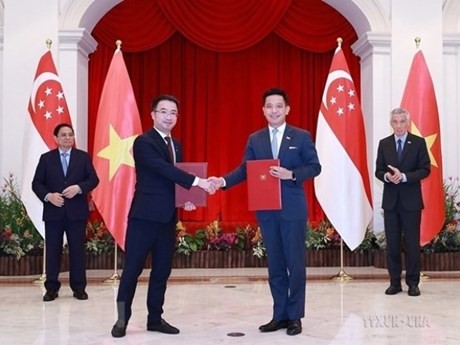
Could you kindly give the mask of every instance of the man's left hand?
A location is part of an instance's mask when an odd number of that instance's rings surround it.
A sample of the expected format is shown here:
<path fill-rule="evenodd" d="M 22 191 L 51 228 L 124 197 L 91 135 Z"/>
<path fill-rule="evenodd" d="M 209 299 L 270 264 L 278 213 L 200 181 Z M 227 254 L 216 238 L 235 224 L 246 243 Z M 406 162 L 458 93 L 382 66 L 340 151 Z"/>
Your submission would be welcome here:
<path fill-rule="evenodd" d="M 291 180 L 292 178 L 292 171 L 289 170 L 283 167 L 277 166 L 271 166 L 269 172 L 271 176 L 284 180 Z"/>
<path fill-rule="evenodd" d="M 82 192 L 79 186 L 77 185 L 72 185 L 63 190 L 62 194 L 65 198 L 70 199 L 71 199 L 76 195 Z"/>

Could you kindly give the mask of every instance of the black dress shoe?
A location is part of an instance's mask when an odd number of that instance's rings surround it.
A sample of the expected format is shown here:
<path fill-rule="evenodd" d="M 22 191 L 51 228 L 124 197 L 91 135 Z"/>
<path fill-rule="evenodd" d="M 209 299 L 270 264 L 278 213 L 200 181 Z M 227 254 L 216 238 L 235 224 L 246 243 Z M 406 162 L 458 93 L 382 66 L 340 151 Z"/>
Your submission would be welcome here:
<path fill-rule="evenodd" d="M 288 326 L 288 321 L 286 320 L 275 320 L 273 319 L 268 323 L 260 326 L 259 329 L 262 332 L 273 332 L 283 328 L 287 328 Z"/>
<path fill-rule="evenodd" d="M 302 327 L 300 319 L 296 319 L 298 320 L 290 320 L 288 321 L 288 325 L 286 333 L 289 335 L 296 335 L 301 333 L 302 331 Z"/>
<path fill-rule="evenodd" d="M 163 318 L 161 321 L 157 323 L 153 323 L 147 324 L 147 330 L 150 331 L 155 331 L 167 334 L 179 334 L 180 330 L 166 322 Z"/>
<path fill-rule="evenodd" d="M 115 338 L 120 338 L 125 336 L 126 334 L 126 327 L 127 327 L 125 323 L 121 321 L 117 321 L 114 325 L 111 331 L 111 335 Z"/>
<path fill-rule="evenodd" d="M 54 290 L 48 290 L 43 297 L 43 301 L 47 302 L 48 301 L 52 301 L 58 298 L 58 291 Z"/>
<path fill-rule="evenodd" d="M 77 290 L 79 291 L 74 291 L 73 293 L 73 297 L 74 297 L 79 300 L 87 300 L 88 298 L 88 294 L 83 290 Z"/>
<path fill-rule="evenodd" d="M 419 287 L 416 285 L 412 285 L 414 286 L 409 286 L 408 293 L 409 296 L 420 296 L 421 293 Z"/>
<path fill-rule="evenodd" d="M 393 286 L 391 285 L 386 289 L 385 294 L 388 295 L 394 295 L 402 291 L 402 287 L 400 286 Z"/>

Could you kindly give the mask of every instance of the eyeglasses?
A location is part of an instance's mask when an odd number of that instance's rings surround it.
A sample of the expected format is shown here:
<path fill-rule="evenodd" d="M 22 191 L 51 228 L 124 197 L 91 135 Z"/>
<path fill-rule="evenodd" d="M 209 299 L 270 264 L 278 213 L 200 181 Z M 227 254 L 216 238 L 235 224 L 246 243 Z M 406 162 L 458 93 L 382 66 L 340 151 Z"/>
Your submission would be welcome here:
<path fill-rule="evenodd" d="M 177 117 L 178 116 L 178 112 L 174 110 L 169 111 L 165 109 L 161 108 L 163 109 L 158 110 L 154 110 L 154 112 L 159 113 L 163 116 L 171 115 L 169 116 L 173 117 Z"/>

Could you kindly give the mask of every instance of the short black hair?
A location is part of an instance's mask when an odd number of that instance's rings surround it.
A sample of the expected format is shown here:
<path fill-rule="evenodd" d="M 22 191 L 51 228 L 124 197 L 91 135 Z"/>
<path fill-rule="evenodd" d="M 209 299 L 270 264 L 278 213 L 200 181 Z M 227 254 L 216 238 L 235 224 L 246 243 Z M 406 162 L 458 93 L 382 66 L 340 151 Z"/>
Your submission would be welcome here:
<path fill-rule="evenodd" d="M 280 88 L 271 88 L 264 92 L 264 93 L 262 97 L 262 105 L 265 105 L 266 98 L 272 95 L 278 95 L 283 97 L 286 106 L 289 105 L 289 100 L 286 91 Z"/>
<path fill-rule="evenodd" d="M 73 134 L 74 132 L 74 131 L 71 125 L 70 125 L 66 123 L 60 123 L 62 124 L 58 124 L 55 128 L 53 132 L 53 135 L 56 137 L 58 137 L 58 134 L 61 128 L 67 127 L 71 129 Z"/>
<path fill-rule="evenodd" d="M 151 109 L 153 112 L 156 108 L 159 102 L 163 101 L 165 100 L 170 101 L 175 103 L 178 109 L 179 109 L 180 103 L 178 99 L 175 96 L 167 94 L 163 94 L 153 99 L 151 105 Z"/>

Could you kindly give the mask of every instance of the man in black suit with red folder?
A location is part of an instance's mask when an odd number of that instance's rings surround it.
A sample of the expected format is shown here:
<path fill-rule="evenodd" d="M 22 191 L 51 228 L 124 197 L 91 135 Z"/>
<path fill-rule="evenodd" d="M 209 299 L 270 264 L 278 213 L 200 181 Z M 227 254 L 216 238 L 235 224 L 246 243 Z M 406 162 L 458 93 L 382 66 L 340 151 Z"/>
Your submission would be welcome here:
<path fill-rule="evenodd" d="M 180 143 L 171 137 L 171 132 L 175 125 L 179 116 L 178 110 L 180 102 L 172 95 L 161 95 L 153 100 L 151 114 L 154 124 L 153 128 L 136 138 L 133 149 L 136 173 L 136 181 L 135 192 L 128 217 L 125 251 L 125 262 L 117 295 L 118 318 L 111 331 L 112 336 L 117 338 L 126 336 L 126 329 L 132 313 L 132 305 L 138 279 L 143 269 L 147 256 L 151 252 L 152 266 L 149 281 L 147 300 L 148 313 L 147 320 L 147 330 L 170 334 L 179 334 L 179 329 L 171 325 L 162 318 L 167 281 L 171 272 L 175 243 L 177 215 L 177 210 L 175 204 L 175 187 L 176 183 L 187 189 L 197 186 L 211 193 L 215 190 L 211 183 L 175 167 L 174 163 L 182 161 L 182 153 Z M 187 202 L 184 208 L 188 210 L 194 210 L 196 206 Z"/>
<path fill-rule="evenodd" d="M 395 108 L 391 113 L 390 125 L 395 133 L 380 141 L 377 154 L 375 176 L 384 183 L 382 206 L 384 213 L 384 223 L 387 246 L 387 264 L 390 277 L 390 286 L 386 289 L 385 294 L 394 295 L 402 291 L 401 280 L 402 267 L 401 250 L 402 237 L 403 232 L 406 248 L 406 275 L 405 279 L 408 289 L 408 296 L 420 296 L 420 290 L 418 286 L 420 279 L 420 235 L 421 213 L 424 206 L 422 197 L 421 180 L 427 177 L 430 173 L 431 165 L 426 143 L 424 139 L 409 132 L 409 112 L 401 108 Z"/>

